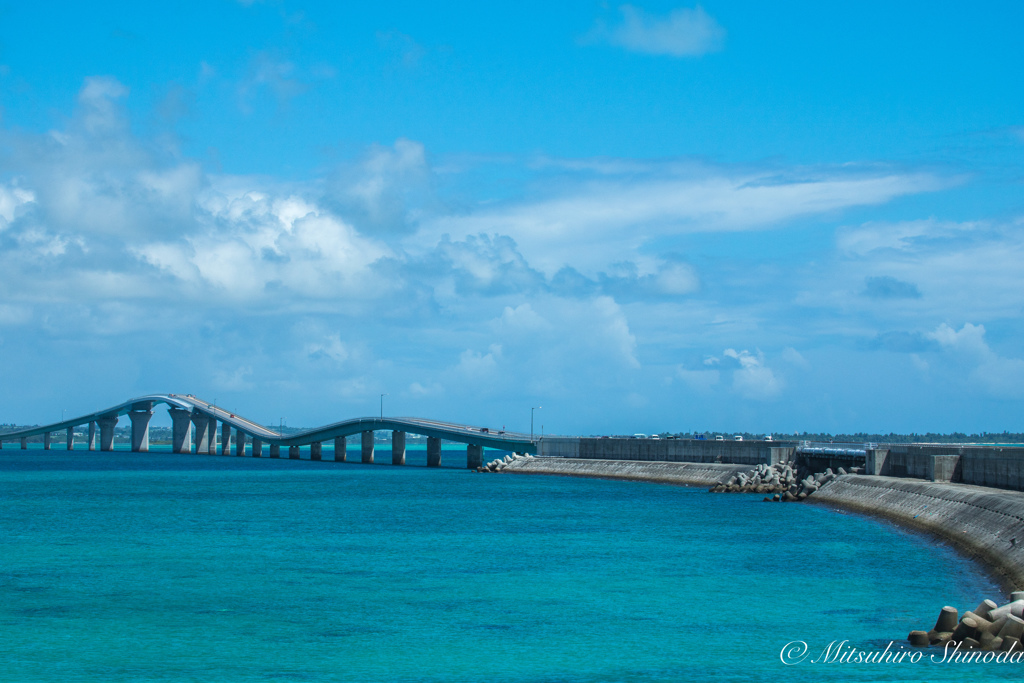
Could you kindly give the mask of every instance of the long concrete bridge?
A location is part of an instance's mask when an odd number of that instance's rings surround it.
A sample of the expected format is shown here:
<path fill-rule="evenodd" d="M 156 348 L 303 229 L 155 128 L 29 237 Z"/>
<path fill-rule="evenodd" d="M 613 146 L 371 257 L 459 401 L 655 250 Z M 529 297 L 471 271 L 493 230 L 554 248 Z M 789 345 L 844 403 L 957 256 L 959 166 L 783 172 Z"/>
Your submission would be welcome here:
<path fill-rule="evenodd" d="M 74 429 L 88 425 L 87 450 L 96 450 L 98 437 L 100 451 L 112 451 L 116 426 L 120 417 L 127 415 L 131 422 L 131 451 L 146 453 L 149 449 L 149 425 L 156 404 L 166 404 L 172 421 L 172 452 L 210 454 L 262 457 L 264 445 L 268 446 L 270 458 L 280 458 L 282 448 L 286 448 L 290 459 L 299 459 L 301 447 L 308 447 L 310 460 L 321 460 L 323 442 L 333 439 L 335 461 L 346 460 L 347 438 L 359 434 L 361 439 L 361 462 L 374 463 L 374 431 L 392 431 L 392 464 L 405 465 L 406 435 L 410 433 L 427 437 L 427 464 L 432 467 L 441 465 L 441 440 L 467 444 L 467 468 L 482 466 L 484 447 L 522 453 L 537 453 L 537 444 L 530 435 L 416 418 L 357 418 L 285 435 L 190 395 L 174 394 L 154 394 L 133 399 L 111 408 L 47 425 L 0 434 L 0 449 L 4 442 L 20 442 L 21 449 L 27 449 L 28 438 L 43 435 L 43 449 L 50 449 L 53 433 L 66 432 L 66 450 L 75 450 Z M 219 422 L 220 428 L 220 445 L 218 450 L 216 437 Z"/>

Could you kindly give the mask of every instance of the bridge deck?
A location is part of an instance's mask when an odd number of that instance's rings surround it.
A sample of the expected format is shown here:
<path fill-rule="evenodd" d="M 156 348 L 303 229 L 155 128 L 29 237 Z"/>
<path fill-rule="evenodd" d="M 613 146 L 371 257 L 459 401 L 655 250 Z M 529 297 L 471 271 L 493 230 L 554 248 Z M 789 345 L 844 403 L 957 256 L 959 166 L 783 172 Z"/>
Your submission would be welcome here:
<path fill-rule="evenodd" d="M 250 438 L 258 438 L 268 445 L 301 446 L 368 431 L 384 430 L 398 431 L 489 448 L 528 453 L 536 453 L 536 445 L 529 435 L 513 432 L 497 432 L 484 428 L 421 418 L 367 417 L 351 419 L 286 435 L 191 395 L 171 394 L 153 394 L 132 399 L 116 406 L 51 424 L 0 434 L 0 441 L 11 441 L 61 431 L 90 423 L 103 418 L 126 415 L 136 406 L 162 403 L 170 407 L 194 412 L 227 424 Z"/>

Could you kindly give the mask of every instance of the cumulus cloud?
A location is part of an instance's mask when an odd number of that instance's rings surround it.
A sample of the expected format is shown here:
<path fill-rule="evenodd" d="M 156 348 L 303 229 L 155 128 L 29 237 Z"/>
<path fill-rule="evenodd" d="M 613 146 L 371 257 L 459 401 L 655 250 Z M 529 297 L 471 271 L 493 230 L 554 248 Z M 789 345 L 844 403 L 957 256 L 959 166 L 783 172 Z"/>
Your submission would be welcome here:
<path fill-rule="evenodd" d="M 436 382 L 425 385 L 418 382 L 414 382 L 409 385 L 407 392 L 414 397 L 425 397 L 436 396 L 444 393 L 444 388 L 441 384 Z"/>
<path fill-rule="evenodd" d="M 551 329 L 551 324 L 534 310 L 530 303 L 523 303 L 515 307 L 509 306 L 505 307 L 499 322 L 499 329 L 506 333 L 510 333 L 514 335 L 540 333 Z"/>
<path fill-rule="evenodd" d="M 699 5 L 694 8 L 677 8 L 665 15 L 654 15 L 634 6 L 626 4 L 619 7 L 622 23 L 609 27 L 600 22 L 590 36 L 590 40 L 601 40 L 634 52 L 677 57 L 698 56 L 721 50 L 725 37 L 725 30 Z"/>
<path fill-rule="evenodd" d="M 431 171 L 425 148 L 421 143 L 400 137 L 392 146 L 373 145 L 359 163 L 345 166 L 340 169 L 331 183 L 326 198 L 342 214 L 371 230 L 395 233 L 407 233 L 414 229 L 417 213 L 431 204 Z"/>
<path fill-rule="evenodd" d="M 806 370 L 806 369 L 810 369 L 811 365 L 801 353 L 792 347 L 785 347 L 782 352 L 781 359 L 785 362 L 795 367 Z"/>
<path fill-rule="evenodd" d="M 5 228 L 24 212 L 27 206 L 35 201 L 35 196 L 33 192 L 25 190 L 17 186 L 8 186 L 0 185 L 0 231 L 4 230 Z"/>
<path fill-rule="evenodd" d="M 988 393 L 1001 398 L 1016 398 L 1024 395 L 1024 359 L 1004 357 L 992 350 L 985 339 L 986 330 L 984 326 L 965 323 L 959 331 L 944 322 L 926 336 L 939 344 L 943 350 L 953 355 L 959 367 L 968 373 L 970 379 L 985 389 Z"/>
<path fill-rule="evenodd" d="M 118 132 L 126 126 L 127 120 L 116 102 L 129 94 L 129 90 L 114 77 L 88 77 L 78 94 L 79 112 L 79 120 L 87 132 L 93 135 L 103 135 Z"/>
<path fill-rule="evenodd" d="M 631 261 L 612 263 L 607 272 L 599 273 L 597 279 L 602 291 L 615 297 L 620 300 L 643 300 L 662 297 L 677 297 L 695 292 L 699 287 L 699 279 L 694 268 L 688 264 L 681 262 L 656 261 L 645 265 L 653 270 L 643 274 L 638 263 Z"/>
<path fill-rule="evenodd" d="M 738 362 L 739 366 L 733 373 L 733 387 L 742 397 L 758 400 L 766 400 L 776 396 L 782 391 L 782 381 L 776 377 L 772 370 L 764 365 L 764 355 L 759 351 L 755 356 L 746 350 L 738 352 L 732 348 L 724 349 L 723 355 Z"/>
<path fill-rule="evenodd" d="M 502 355 L 502 346 L 497 344 L 491 344 L 486 354 L 469 349 L 462 352 L 455 370 L 459 374 L 470 380 L 482 381 L 491 377 L 498 370 L 498 362 Z"/>
<path fill-rule="evenodd" d="M 346 346 L 341 340 L 339 333 L 328 336 L 324 341 L 307 343 L 305 347 L 306 354 L 312 358 L 317 359 L 327 359 L 337 364 L 341 364 L 348 360 L 351 354 Z"/>
<path fill-rule="evenodd" d="M 199 230 L 182 241 L 144 244 L 131 249 L 141 259 L 190 285 L 210 285 L 232 297 L 249 298 L 262 296 L 271 284 L 314 299 L 337 297 L 345 293 L 371 294 L 373 288 L 367 286 L 366 273 L 372 264 L 391 253 L 387 247 L 361 235 L 350 225 L 296 196 L 270 197 L 254 191 L 238 196 L 210 193 L 198 204 L 205 212 Z"/>
<path fill-rule="evenodd" d="M 422 266 L 436 273 L 439 263 L 447 264 L 459 294 L 492 294 L 516 292 L 525 293 L 543 286 L 544 282 L 543 275 L 533 269 L 519 251 L 514 240 L 506 235 L 468 235 L 461 241 L 453 241 L 444 235 Z"/>
<path fill-rule="evenodd" d="M 183 357 L 181 376 L 227 393 L 268 386 L 290 401 L 306 395 L 309 382 L 321 382 L 325 392 L 358 406 L 382 390 L 434 410 L 442 401 L 474 407 L 480 390 L 509 402 L 544 396 L 543 405 L 580 405 L 593 396 L 611 396 L 624 411 L 639 386 L 686 396 L 699 391 L 710 400 L 769 399 L 783 393 L 783 379 L 802 382 L 807 360 L 790 347 L 771 357 L 732 348 L 686 367 L 674 365 L 680 349 L 696 354 L 747 339 L 772 348 L 801 343 L 792 333 L 781 343 L 768 339 L 793 312 L 785 282 L 799 266 L 774 247 L 769 258 L 748 244 L 787 241 L 723 233 L 787 228 L 808 215 L 826 226 L 839 212 L 948 186 L 949 180 L 927 173 L 847 169 L 772 171 L 671 161 L 544 160 L 545 183 L 519 185 L 490 201 L 469 202 L 480 175 L 492 176 L 492 163 L 467 180 L 451 179 L 473 170 L 433 167 L 424 145 L 408 139 L 373 147 L 331 176 L 302 181 L 211 173 L 200 164 L 136 134 L 125 113 L 129 90 L 111 79 L 88 80 L 65 127 L 41 135 L 4 130 L 5 157 L 0 160 L 0 312 L 7 353 L 14 335 L 63 335 L 90 340 L 128 333 L 156 355 Z M 849 270 L 818 263 L 811 265 L 814 286 L 821 291 L 846 288 L 835 310 L 863 307 L 866 322 L 836 330 L 835 316 L 801 316 L 815 338 L 873 337 L 870 315 L 900 307 L 876 305 L 876 299 L 928 293 L 913 300 L 914 316 L 957 298 L 976 310 L 1018 311 L 1024 299 L 1020 270 L 1024 241 L 1016 226 L 939 227 L 928 221 L 889 229 L 878 222 L 839 232 L 837 257 Z M 1012 376 L 1017 360 L 971 351 L 966 339 L 942 343 L 934 336 L 878 337 L 882 347 L 911 348 L 938 371 L 959 361 L 998 391 L 997 374 Z M 930 330 L 942 316 L 924 323 L 900 321 L 900 326 Z M 517 172 L 535 173 L 530 161 L 516 160 Z M 705 257 L 734 249 L 738 259 Z M 181 330 L 172 341 L 161 339 L 167 329 Z"/>

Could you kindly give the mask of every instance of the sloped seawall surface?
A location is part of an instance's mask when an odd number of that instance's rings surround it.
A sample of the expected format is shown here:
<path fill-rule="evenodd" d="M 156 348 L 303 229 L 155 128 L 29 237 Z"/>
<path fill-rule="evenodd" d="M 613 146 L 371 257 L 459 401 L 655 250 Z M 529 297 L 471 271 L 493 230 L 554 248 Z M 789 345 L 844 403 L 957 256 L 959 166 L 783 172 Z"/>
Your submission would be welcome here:
<path fill-rule="evenodd" d="M 734 475 L 749 470 L 749 465 L 733 464 L 659 462 L 648 462 L 562 458 L 520 458 L 507 465 L 501 472 L 525 474 L 541 474 L 629 480 L 696 486 L 711 486 L 726 481 Z"/>

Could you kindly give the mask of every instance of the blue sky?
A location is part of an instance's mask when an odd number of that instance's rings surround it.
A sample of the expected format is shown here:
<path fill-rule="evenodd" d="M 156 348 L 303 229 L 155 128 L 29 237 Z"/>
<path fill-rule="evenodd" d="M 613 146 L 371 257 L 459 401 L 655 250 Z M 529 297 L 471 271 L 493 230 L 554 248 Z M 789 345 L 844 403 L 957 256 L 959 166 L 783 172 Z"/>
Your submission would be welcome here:
<path fill-rule="evenodd" d="M 400 3 L 222 2 L 199 3 L 7 3 L 0 15 L 0 421 L 36 423 L 159 390 L 198 394 L 260 421 L 301 426 L 375 413 L 383 392 L 386 412 L 528 429 L 531 405 L 549 433 L 620 433 L 693 430 L 878 431 L 1024 430 L 1024 77 L 1020 3 L 499 3 Z"/>

